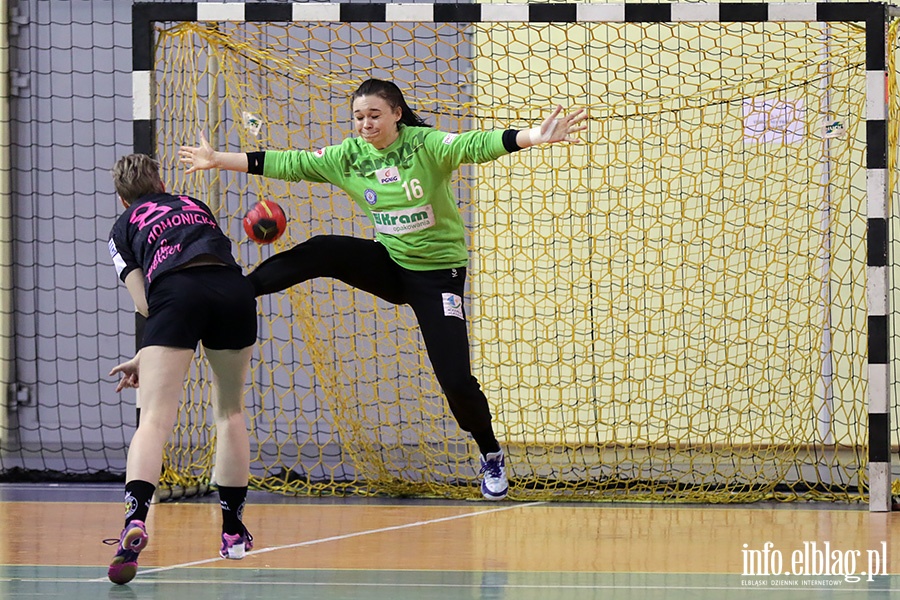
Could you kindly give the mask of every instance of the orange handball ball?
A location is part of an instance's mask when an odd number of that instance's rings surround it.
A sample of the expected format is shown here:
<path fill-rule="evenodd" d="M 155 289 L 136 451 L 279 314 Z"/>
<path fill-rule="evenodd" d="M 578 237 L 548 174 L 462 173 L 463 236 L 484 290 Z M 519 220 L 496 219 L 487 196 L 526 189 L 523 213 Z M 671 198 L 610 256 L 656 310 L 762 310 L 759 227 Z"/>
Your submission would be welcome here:
<path fill-rule="evenodd" d="M 247 212 L 243 219 L 244 230 L 250 239 L 259 244 L 269 244 L 280 238 L 286 230 L 287 220 L 284 212 L 278 204 L 270 200 L 261 200 L 253 205 Z"/>

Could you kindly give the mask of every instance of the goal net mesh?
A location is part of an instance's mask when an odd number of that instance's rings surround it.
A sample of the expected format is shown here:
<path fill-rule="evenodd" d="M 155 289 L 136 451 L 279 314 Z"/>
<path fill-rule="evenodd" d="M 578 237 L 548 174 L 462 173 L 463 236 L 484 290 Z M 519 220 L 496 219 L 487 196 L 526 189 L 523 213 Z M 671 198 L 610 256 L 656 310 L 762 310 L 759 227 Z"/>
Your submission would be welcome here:
<path fill-rule="evenodd" d="M 154 103 L 157 151 L 170 189 L 195 195 L 215 207 L 247 270 L 271 254 L 320 233 L 374 237 L 373 228 L 342 191 L 329 185 L 286 182 L 227 172 L 185 176 L 176 156 L 180 144 L 195 144 L 203 130 L 218 150 L 296 149 L 313 151 L 353 135 L 348 96 L 369 76 L 396 81 L 414 110 L 443 132 L 533 127 L 557 104 L 589 109 L 583 144 L 534 148 L 459 171 L 454 186 L 468 228 L 470 259 L 467 300 L 473 369 L 490 402 L 497 437 L 506 450 L 512 498 L 740 502 L 766 498 L 860 500 L 866 489 L 866 303 L 865 34 L 850 23 L 377 23 L 160 23 L 156 30 Z M 434 379 L 413 313 L 326 278 L 260 299 L 260 336 L 246 399 L 253 446 L 253 485 L 289 494 L 344 493 L 468 497 L 477 496 L 477 449 L 453 419 Z M 189 381 L 178 428 L 166 454 L 164 484 L 190 486 L 214 477 L 210 376 L 199 359 Z M 280 202 L 290 219 L 287 234 L 272 246 L 259 247 L 244 237 L 239 217 L 259 197 Z"/>

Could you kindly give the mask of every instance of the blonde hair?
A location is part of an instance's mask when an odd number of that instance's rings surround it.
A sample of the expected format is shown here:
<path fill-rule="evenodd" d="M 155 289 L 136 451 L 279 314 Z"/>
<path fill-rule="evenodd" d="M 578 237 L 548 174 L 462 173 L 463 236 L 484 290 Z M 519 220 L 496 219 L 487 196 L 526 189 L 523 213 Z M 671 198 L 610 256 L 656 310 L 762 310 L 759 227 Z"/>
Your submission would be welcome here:
<path fill-rule="evenodd" d="M 111 172 L 115 189 L 125 204 L 129 205 L 140 197 L 156 193 L 164 193 L 165 187 L 160 176 L 160 166 L 158 162 L 145 154 L 133 154 L 121 157 L 114 166 Z"/>

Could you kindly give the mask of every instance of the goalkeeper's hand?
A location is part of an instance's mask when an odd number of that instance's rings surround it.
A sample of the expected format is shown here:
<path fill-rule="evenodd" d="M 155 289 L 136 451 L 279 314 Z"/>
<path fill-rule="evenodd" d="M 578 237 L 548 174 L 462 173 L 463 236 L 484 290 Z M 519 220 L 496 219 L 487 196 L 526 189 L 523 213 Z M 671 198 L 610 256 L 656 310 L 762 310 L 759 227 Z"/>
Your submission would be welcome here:
<path fill-rule="evenodd" d="M 519 146 L 526 147 L 546 143 L 566 142 L 571 143 L 581 143 L 582 140 L 574 135 L 587 129 L 587 124 L 583 122 L 587 119 L 586 109 L 580 108 L 563 116 L 559 116 L 563 109 L 561 105 L 557 105 L 551 114 L 543 122 L 540 126 L 525 131 L 528 143 L 524 146 L 520 143 Z"/>
<path fill-rule="evenodd" d="M 186 175 L 199 171 L 212 169 L 218 167 L 216 160 L 215 152 L 209 143 L 202 131 L 200 133 L 200 146 L 181 146 L 178 153 L 180 162 L 190 166 L 185 172 Z"/>
<path fill-rule="evenodd" d="M 248 172 L 248 160 L 246 152 L 222 152 L 214 150 L 203 133 L 200 132 L 200 146 L 181 146 L 178 153 L 180 162 L 190 166 L 185 172 L 186 176 L 198 171 L 213 169 L 219 169 L 242 172 Z"/>

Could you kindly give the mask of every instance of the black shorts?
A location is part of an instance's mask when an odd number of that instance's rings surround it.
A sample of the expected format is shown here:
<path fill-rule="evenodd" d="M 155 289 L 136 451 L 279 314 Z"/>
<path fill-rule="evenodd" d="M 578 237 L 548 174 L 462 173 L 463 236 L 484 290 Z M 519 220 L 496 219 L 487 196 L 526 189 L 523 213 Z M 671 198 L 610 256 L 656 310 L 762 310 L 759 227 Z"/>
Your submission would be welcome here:
<path fill-rule="evenodd" d="M 141 347 L 160 346 L 194 349 L 200 341 L 207 348 L 217 350 L 237 350 L 253 345 L 257 338 L 257 308 L 253 287 L 239 270 L 222 266 L 195 266 L 168 273 L 152 283 L 148 300 L 149 314 L 143 333 Z"/>

